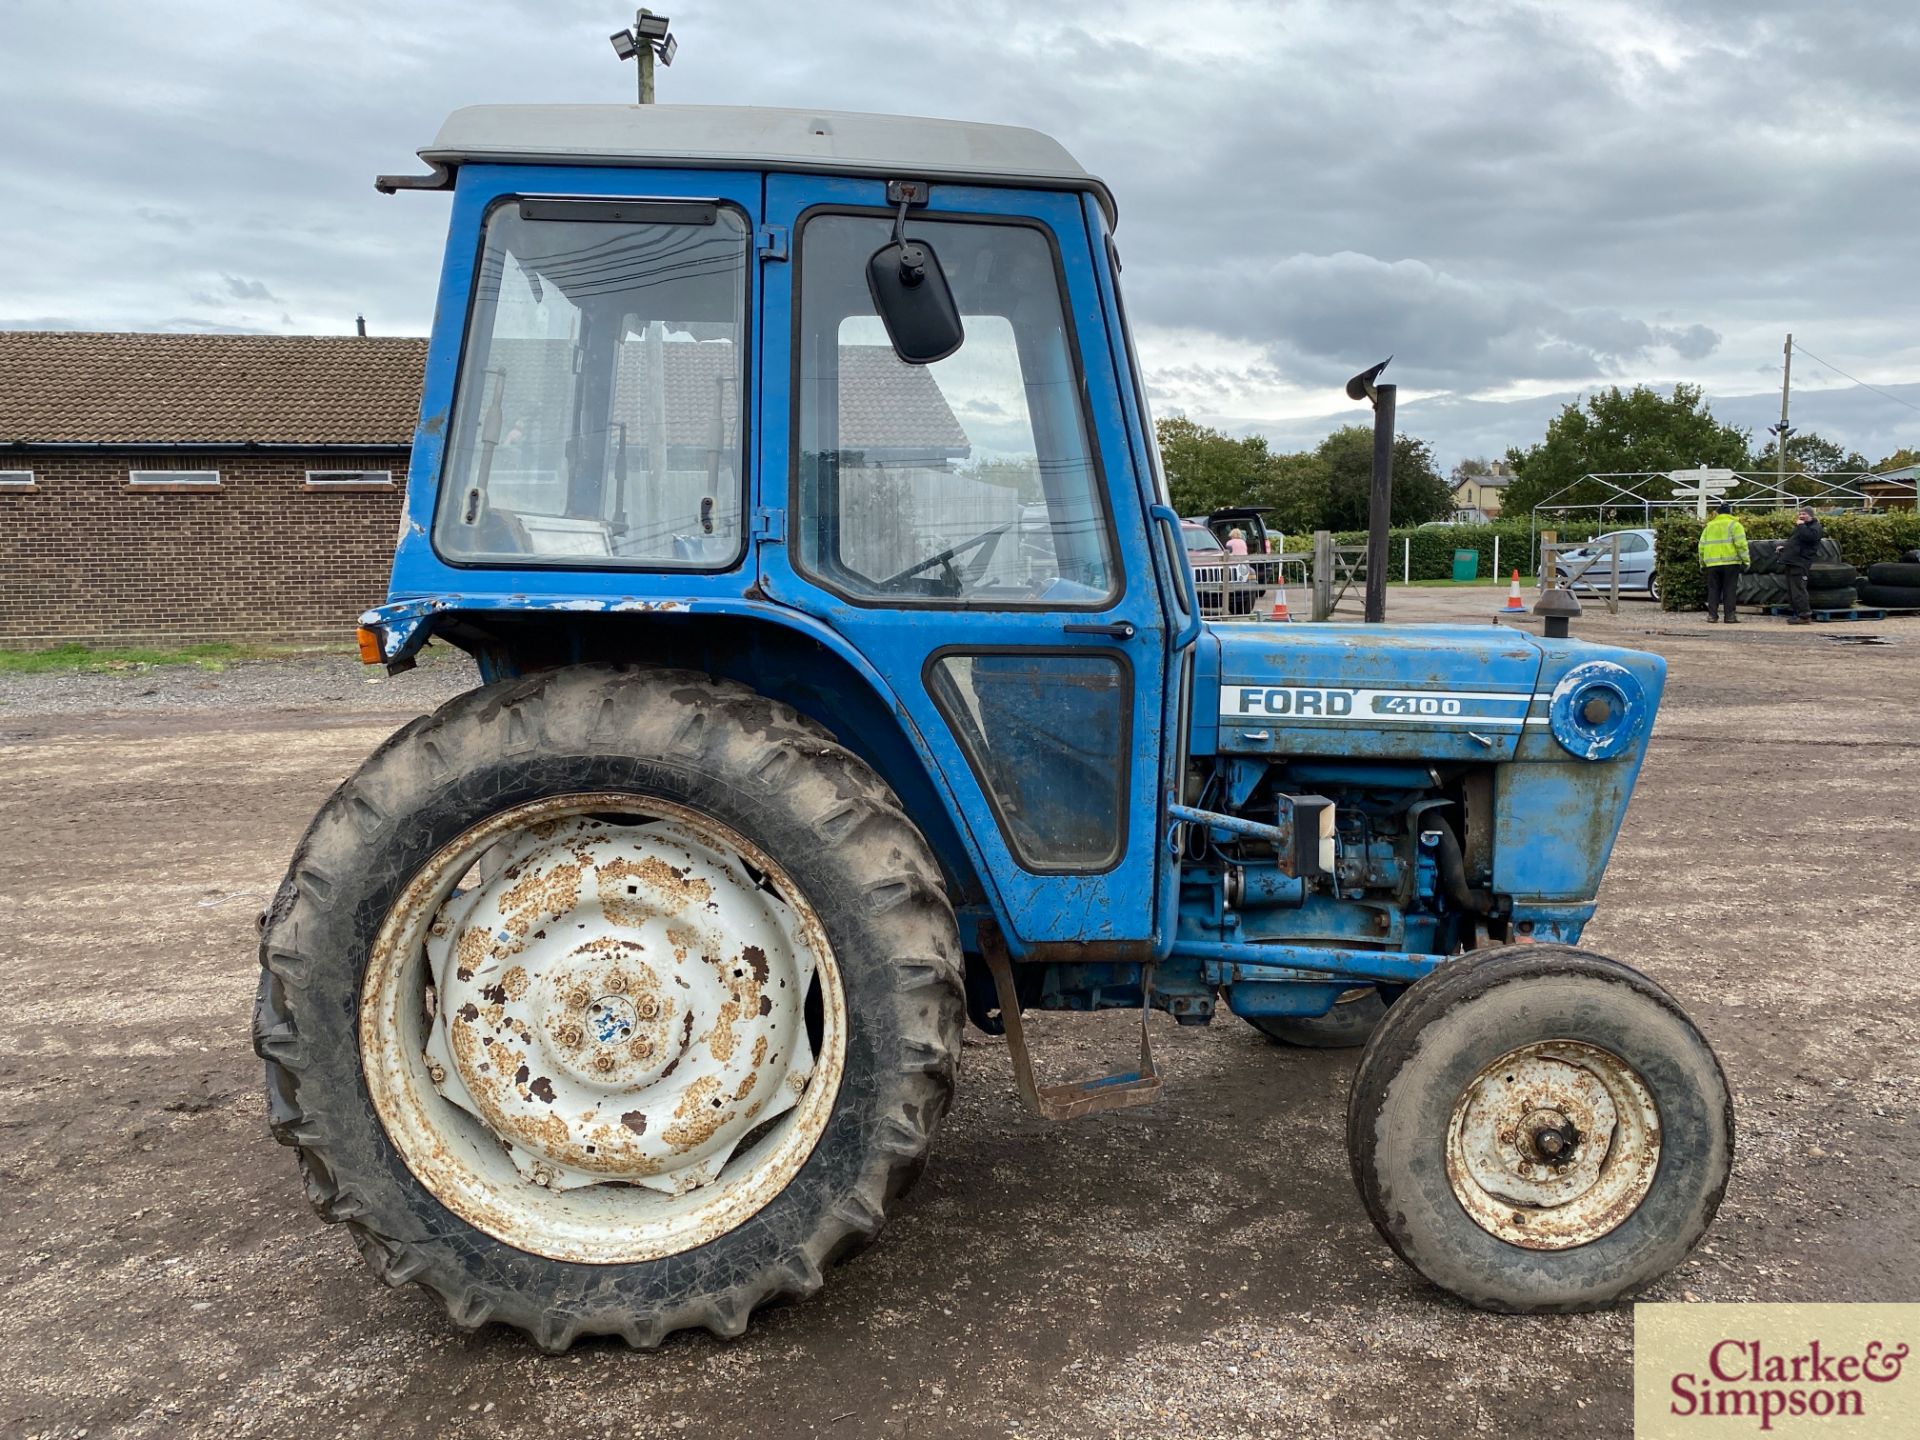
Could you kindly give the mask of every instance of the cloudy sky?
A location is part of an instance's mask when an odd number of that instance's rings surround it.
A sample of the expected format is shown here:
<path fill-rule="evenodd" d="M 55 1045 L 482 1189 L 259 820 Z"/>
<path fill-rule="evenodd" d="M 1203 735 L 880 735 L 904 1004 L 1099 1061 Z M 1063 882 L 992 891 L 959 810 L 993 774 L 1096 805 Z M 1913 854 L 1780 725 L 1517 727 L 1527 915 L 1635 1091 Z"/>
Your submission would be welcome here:
<path fill-rule="evenodd" d="M 1783 336 L 1796 333 L 1795 420 L 1878 456 L 1920 439 L 1920 9 L 1907 0 L 1736 0 L 1321 4 L 1135 3 L 694 0 L 671 11 L 682 50 L 661 81 L 662 100 L 894 111 L 1028 124 L 1053 133 L 1118 192 L 1128 295 L 1157 410 L 1302 444 L 1355 413 L 1338 391 L 1347 374 L 1393 351 L 1406 429 L 1434 441 L 1444 462 L 1534 439 L 1559 402 L 1594 384 L 1698 380 L 1724 415 L 1760 430 L 1776 408 Z M 472 102 L 627 101 L 634 77 L 605 41 L 631 14 L 618 0 L 408 0 L 404 3 L 0 0 L 1 328 L 348 330 L 360 311 L 376 333 L 425 333 L 446 213 L 444 197 L 375 195 L 374 173 L 408 169 L 449 108 Z"/>

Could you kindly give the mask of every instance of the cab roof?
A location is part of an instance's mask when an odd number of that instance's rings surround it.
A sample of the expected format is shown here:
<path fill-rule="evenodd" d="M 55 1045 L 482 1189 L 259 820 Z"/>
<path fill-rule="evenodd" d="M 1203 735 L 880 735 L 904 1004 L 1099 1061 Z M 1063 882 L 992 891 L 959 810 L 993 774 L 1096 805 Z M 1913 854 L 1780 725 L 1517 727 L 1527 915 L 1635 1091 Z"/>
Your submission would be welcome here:
<path fill-rule="evenodd" d="M 1035 130 L 1015 126 L 838 111 L 694 105 L 515 105 L 465 107 L 451 114 L 432 143 L 418 152 L 435 173 L 421 177 L 380 176 L 380 189 L 447 188 L 461 163 L 544 163 L 717 168 L 887 176 L 1083 191 L 1096 195 L 1112 223 L 1116 207 L 1106 184 L 1087 172 L 1057 141 Z"/>

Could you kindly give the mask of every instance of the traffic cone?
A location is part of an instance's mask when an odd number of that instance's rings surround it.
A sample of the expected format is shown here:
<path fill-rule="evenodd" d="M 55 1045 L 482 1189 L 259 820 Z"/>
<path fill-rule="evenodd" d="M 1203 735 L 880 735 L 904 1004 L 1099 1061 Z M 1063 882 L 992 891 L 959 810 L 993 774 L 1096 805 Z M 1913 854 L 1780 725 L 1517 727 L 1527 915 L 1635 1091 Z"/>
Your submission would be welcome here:
<path fill-rule="evenodd" d="M 1525 608 L 1522 598 L 1519 573 L 1516 567 L 1513 571 L 1505 607 L 1505 612 L 1523 612 Z"/>
<path fill-rule="evenodd" d="M 1275 592 L 1275 598 L 1270 612 L 1267 618 L 1270 621 L 1286 622 L 1290 620 L 1285 586 L 1283 582 Z"/>

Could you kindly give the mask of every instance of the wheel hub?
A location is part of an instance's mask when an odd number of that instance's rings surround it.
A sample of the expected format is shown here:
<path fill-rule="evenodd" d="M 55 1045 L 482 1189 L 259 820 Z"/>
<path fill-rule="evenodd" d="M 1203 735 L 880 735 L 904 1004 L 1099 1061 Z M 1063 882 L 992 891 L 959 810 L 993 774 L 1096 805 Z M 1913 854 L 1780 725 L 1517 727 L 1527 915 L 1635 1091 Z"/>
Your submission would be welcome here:
<path fill-rule="evenodd" d="M 1483 1069 L 1464 1090 L 1455 1105 L 1447 1141 L 1447 1174 L 1457 1199 L 1475 1223 L 1503 1240 L 1530 1249 L 1565 1249 L 1595 1241 L 1621 1224 L 1644 1199 L 1659 1164 L 1660 1130 L 1656 1105 L 1637 1073 L 1615 1054 L 1572 1041 L 1550 1041 L 1518 1048 Z"/>
<path fill-rule="evenodd" d="M 712 1181 L 745 1136 L 795 1103 L 815 1065 L 803 1008 L 815 961 L 769 914 L 768 895 L 751 869 L 668 820 L 633 826 L 583 817 L 532 827 L 487 855 L 477 884 L 450 897 L 430 933 L 426 953 L 438 998 L 424 1053 L 441 1095 L 485 1121 L 526 1180 L 557 1190 L 621 1180 L 678 1195 Z"/>

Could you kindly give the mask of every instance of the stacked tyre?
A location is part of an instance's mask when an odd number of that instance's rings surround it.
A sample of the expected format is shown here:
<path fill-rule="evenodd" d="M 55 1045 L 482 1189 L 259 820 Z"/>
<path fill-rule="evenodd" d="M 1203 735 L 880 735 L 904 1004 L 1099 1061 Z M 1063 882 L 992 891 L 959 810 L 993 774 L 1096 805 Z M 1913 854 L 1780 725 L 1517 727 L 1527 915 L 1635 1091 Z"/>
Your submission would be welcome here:
<path fill-rule="evenodd" d="M 1860 573 L 1851 565 L 1825 561 L 1816 561 L 1811 568 L 1808 581 L 1810 606 L 1815 610 L 1851 610 L 1856 604 L 1856 584 Z"/>
<path fill-rule="evenodd" d="M 1741 574 L 1737 579 L 1736 596 L 1739 605 L 1766 608 L 1787 605 L 1788 599 L 1784 575 L 1777 571 L 1770 573 L 1757 573 L 1750 571 Z"/>
<path fill-rule="evenodd" d="M 1877 608 L 1898 609 L 1920 609 L 1920 563 L 1905 561 L 1901 562 L 1885 562 L 1869 566 L 1865 582 L 1858 587 L 1859 603 Z"/>
<path fill-rule="evenodd" d="M 1789 605 L 1785 568 L 1781 558 L 1782 541 L 1760 540 L 1749 543 L 1749 570 L 1740 576 L 1736 592 L 1739 603 L 1767 608 Z M 1808 579 L 1810 605 L 1813 610 L 1848 610 L 1857 604 L 1855 585 L 1859 575 L 1855 568 L 1840 561 L 1837 543 L 1823 537 Z"/>

